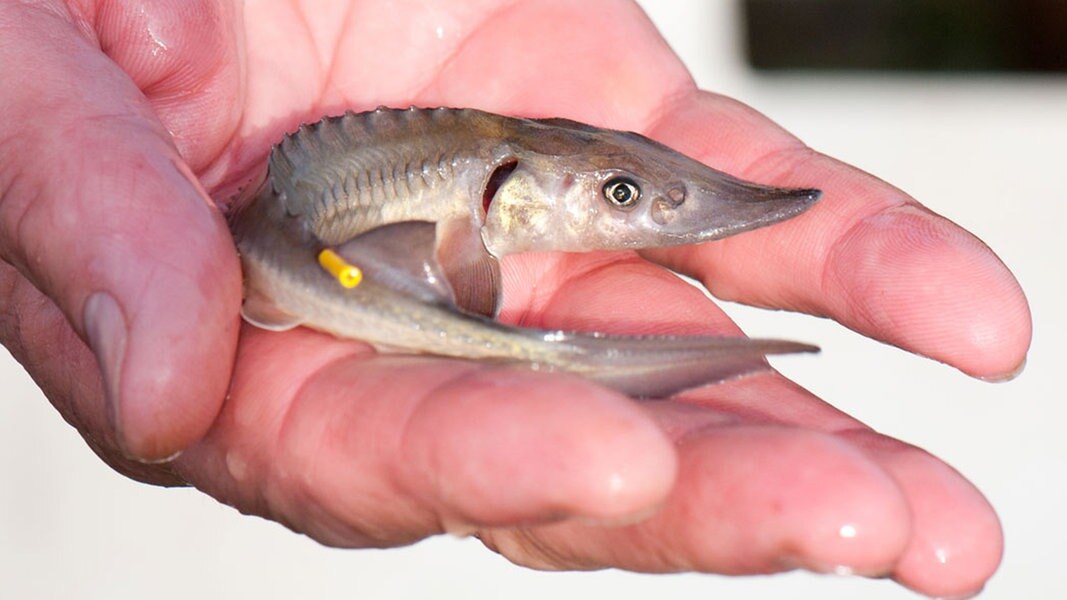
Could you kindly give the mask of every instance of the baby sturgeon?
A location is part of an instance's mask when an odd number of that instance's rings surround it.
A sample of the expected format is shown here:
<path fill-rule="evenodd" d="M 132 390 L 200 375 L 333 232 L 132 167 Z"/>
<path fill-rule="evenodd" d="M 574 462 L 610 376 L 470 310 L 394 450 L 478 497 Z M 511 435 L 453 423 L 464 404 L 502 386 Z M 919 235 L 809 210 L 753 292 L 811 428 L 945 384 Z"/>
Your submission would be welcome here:
<path fill-rule="evenodd" d="M 767 368 L 766 354 L 815 351 L 815 347 L 787 341 L 705 336 L 626 336 L 517 328 L 494 321 L 501 297 L 498 258 L 509 253 L 537 250 L 570 252 L 651 248 L 708 241 L 782 221 L 803 212 L 819 198 L 819 190 L 773 188 L 746 182 L 712 169 L 636 133 L 607 130 L 563 119 L 517 119 L 470 109 L 382 109 L 327 118 L 287 135 L 271 152 L 266 180 L 232 217 L 231 226 L 242 258 L 245 280 L 244 319 L 258 326 L 279 331 L 300 325 L 397 349 L 473 359 L 515 361 L 540 369 L 574 372 L 637 397 L 660 397 Z M 348 288 L 319 264 L 320 255 L 335 266 L 353 264 L 362 269 L 362 283 Z"/>

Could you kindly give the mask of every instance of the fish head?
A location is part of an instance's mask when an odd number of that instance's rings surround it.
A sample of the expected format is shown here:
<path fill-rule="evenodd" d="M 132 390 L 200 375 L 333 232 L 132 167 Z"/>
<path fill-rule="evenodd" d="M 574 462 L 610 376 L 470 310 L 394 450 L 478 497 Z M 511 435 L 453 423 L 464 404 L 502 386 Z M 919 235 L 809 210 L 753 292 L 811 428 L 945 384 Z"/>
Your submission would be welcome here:
<path fill-rule="evenodd" d="M 637 133 L 606 130 L 555 119 L 536 135 L 531 134 L 528 145 L 511 153 L 504 176 L 491 191 L 483 236 L 487 248 L 495 255 L 528 250 L 584 251 L 653 248 L 709 241 L 780 222 L 802 213 L 820 198 L 819 190 L 807 188 L 779 188 L 745 181 L 714 169 Z"/>

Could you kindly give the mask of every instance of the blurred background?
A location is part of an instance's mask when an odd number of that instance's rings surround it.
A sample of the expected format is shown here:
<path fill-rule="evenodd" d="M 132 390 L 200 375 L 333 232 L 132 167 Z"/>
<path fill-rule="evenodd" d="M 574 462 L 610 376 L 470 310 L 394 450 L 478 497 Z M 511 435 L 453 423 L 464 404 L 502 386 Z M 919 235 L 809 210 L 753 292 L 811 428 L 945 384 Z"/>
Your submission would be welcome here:
<path fill-rule="evenodd" d="M 1067 3 L 1041 0 L 990 2 L 879 0 L 645 0 L 642 4 L 703 87 L 730 95 L 756 107 L 817 148 L 887 179 L 983 238 L 1017 274 L 1032 303 L 1036 333 L 1027 369 L 1016 381 L 991 385 L 861 337 L 824 320 L 727 305 L 749 334 L 815 341 L 824 348 L 819 359 L 777 361 L 776 365 L 795 380 L 878 430 L 926 448 L 960 470 L 983 490 L 1002 517 L 1008 543 L 1004 563 L 983 598 L 1067 597 L 1067 521 L 1060 514 L 1067 504 L 1065 398 L 1054 372 L 1064 367 L 1067 297 L 1062 229 L 1067 218 L 1067 75 Z M 592 595 L 613 598 L 905 598 L 914 596 L 889 582 L 796 573 L 754 579 L 695 575 L 648 576 L 614 572 L 552 574 L 518 569 L 472 541 L 444 537 L 392 551 L 343 551 L 324 548 L 273 523 L 241 515 L 195 491 L 157 489 L 127 481 L 102 465 L 50 406 L 19 366 L 3 351 L 0 364 L 0 596 L 8 598 L 385 597 L 465 598 L 506 596 L 513 599 Z"/>

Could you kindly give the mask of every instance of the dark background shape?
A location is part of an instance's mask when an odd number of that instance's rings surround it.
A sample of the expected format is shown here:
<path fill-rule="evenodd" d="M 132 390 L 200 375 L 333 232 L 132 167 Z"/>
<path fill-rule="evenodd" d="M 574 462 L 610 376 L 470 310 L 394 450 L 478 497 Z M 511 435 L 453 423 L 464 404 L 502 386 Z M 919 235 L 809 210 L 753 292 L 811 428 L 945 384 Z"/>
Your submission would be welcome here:
<path fill-rule="evenodd" d="M 947 72 L 998 72 L 1067 73 L 1067 0 L 742 0 L 743 27 L 746 34 L 746 53 L 751 66 L 760 70 L 829 70 Z"/>

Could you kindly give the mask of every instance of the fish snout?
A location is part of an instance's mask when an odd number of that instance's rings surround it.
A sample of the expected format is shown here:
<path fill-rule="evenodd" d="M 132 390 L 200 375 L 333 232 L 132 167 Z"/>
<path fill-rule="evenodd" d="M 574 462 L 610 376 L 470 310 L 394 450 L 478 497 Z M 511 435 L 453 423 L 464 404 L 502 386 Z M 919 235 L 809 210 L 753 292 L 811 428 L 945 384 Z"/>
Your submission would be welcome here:
<path fill-rule="evenodd" d="M 663 194 L 655 198 L 650 208 L 650 218 L 663 228 L 663 232 L 677 238 L 680 243 L 703 242 L 778 223 L 803 213 L 819 199 L 822 191 L 809 188 L 781 188 L 750 183 L 726 176 L 708 185 L 685 186 L 681 185 L 672 186 Z"/>

